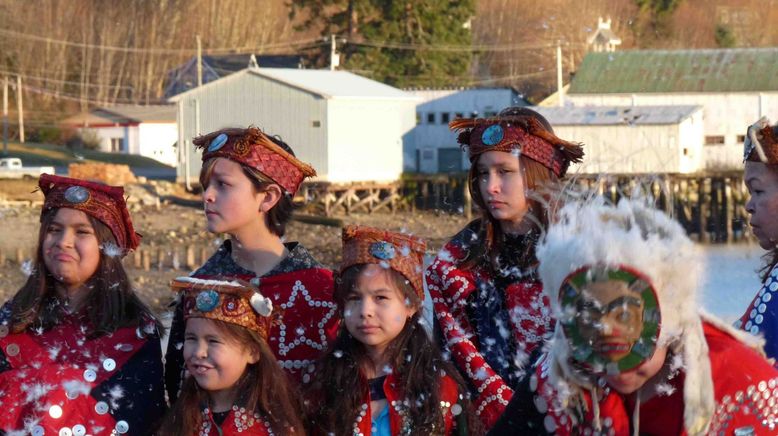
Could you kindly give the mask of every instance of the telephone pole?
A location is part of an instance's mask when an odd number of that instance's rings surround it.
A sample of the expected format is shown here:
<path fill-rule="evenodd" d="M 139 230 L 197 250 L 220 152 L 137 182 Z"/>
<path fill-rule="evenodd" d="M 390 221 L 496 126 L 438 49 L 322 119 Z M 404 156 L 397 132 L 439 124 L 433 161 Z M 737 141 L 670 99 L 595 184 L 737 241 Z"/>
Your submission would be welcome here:
<path fill-rule="evenodd" d="M 8 78 L 6 75 L 3 80 L 3 138 L 4 154 L 8 154 Z"/>
<path fill-rule="evenodd" d="M 336 38 L 334 34 L 331 34 L 330 39 L 330 49 L 331 47 L 330 54 L 330 70 L 333 71 L 339 66 L 339 55 L 337 52 L 336 42 Z"/>
<path fill-rule="evenodd" d="M 562 55 L 561 44 L 558 42 L 556 50 L 557 64 L 557 76 L 558 98 L 558 107 L 564 107 L 563 79 L 562 62 Z"/>
<path fill-rule="evenodd" d="M 202 56 L 201 39 L 199 35 L 196 35 L 197 47 L 197 81 L 198 87 L 202 86 L 203 82 L 202 78 L 203 73 L 202 66 Z"/>
<path fill-rule="evenodd" d="M 22 80 L 20 75 L 17 75 L 16 93 L 17 101 L 17 106 L 19 126 L 19 132 L 20 144 L 25 142 L 24 118 L 23 111 Z"/>

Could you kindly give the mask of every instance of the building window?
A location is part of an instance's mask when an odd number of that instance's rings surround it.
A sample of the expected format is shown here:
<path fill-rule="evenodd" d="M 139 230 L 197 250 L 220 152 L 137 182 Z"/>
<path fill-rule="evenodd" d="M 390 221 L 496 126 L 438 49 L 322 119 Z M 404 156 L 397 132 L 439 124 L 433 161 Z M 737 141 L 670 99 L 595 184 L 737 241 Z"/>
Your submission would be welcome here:
<path fill-rule="evenodd" d="M 318 120 L 314 120 L 313 122 L 312 120 L 312 125 L 314 128 L 318 128 L 321 127 L 321 122 Z"/>
<path fill-rule="evenodd" d="M 455 118 L 460 119 L 464 117 L 463 113 L 462 112 L 458 112 L 455 114 Z"/>
<path fill-rule="evenodd" d="M 705 144 L 708 145 L 723 145 L 725 142 L 725 137 L 722 135 L 716 135 L 712 136 L 705 136 Z"/>
<path fill-rule="evenodd" d="M 745 139 L 745 135 L 737 135 L 737 142 L 741 144 L 744 143 Z"/>
<path fill-rule="evenodd" d="M 422 116 L 421 113 L 417 112 L 416 115 L 416 125 L 420 125 L 421 123 Z"/>
<path fill-rule="evenodd" d="M 428 113 L 427 118 L 427 123 L 430 124 L 434 124 L 435 122 L 435 113 L 431 112 L 432 113 Z"/>
<path fill-rule="evenodd" d="M 446 112 L 442 112 L 444 113 L 441 113 L 441 124 L 448 124 L 450 120 L 450 113 Z"/>
<path fill-rule="evenodd" d="M 122 150 L 123 138 L 112 138 L 110 139 L 111 143 L 111 152 L 121 152 Z"/>

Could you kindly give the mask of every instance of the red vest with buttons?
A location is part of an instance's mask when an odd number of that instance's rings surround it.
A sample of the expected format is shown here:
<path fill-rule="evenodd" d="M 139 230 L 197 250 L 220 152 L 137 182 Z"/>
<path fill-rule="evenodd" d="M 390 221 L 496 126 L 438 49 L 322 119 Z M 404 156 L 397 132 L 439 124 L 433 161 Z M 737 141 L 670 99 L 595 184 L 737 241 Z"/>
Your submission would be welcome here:
<path fill-rule="evenodd" d="M 389 411 L 391 435 L 408 434 L 404 418 L 403 397 L 396 387 L 397 381 L 395 375 L 391 374 L 386 377 L 383 385 Z M 456 382 L 448 376 L 442 376 L 440 390 L 441 408 L 443 413 L 446 427 L 444 434 L 452 434 L 454 416 L 451 411 L 452 406 L 457 404 L 459 395 Z M 370 436 L 372 424 L 371 420 L 372 412 L 370 406 L 371 401 L 369 391 L 366 387 L 364 394 L 364 399 L 361 410 L 354 425 L 354 435 Z"/>
<path fill-rule="evenodd" d="M 86 320 L 72 316 L 64 319 L 56 328 L 46 331 L 28 331 L 10 335 L 6 325 L 0 326 L 0 348 L 2 352 L 0 359 L 0 428 L 5 432 L 20 431 L 37 436 L 48 435 L 83 436 L 89 434 L 150 434 L 165 410 L 160 342 L 152 322 L 144 328 L 122 328 L 111 334 L 93 338 L 86 337 Z"/>
<path fill-rule="evenodd" d="M 202 409 L 201 414 L 200 427 L 195 434 L 197 436 L 230 436 L 234 435 L 253 436 L 272 436 L 274 433 L 270 425 L 260 414 L 248 412 L 244 409 L 234 406 L 220 427 L 213 421 L 213 414 L 208 408 Z"/>

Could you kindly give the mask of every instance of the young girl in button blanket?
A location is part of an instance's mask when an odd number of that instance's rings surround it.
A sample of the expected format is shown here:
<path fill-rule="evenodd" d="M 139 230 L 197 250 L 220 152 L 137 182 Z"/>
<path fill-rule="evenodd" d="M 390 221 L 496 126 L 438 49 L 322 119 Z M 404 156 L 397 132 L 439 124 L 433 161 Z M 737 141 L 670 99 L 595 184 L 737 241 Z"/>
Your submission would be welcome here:
<path fill-rule="evenodd" d="M 521 107 L 504 109 L 497 117 L 453 120 L 449 127 L 459 133 L 458 142 L 467 152 L 471 165 L 468 181 L 469 192 L 483 215 L 469 224 L 446 244 L 428 268 L 425 279 L 433 304 L 440 336 L 457 367 L 466 378 L 474 398 L 475 410 L 487 428 L 492 426 L 510 400 L 513 386 L 521 375 L 532 353 L 538 349 L 553 328 L 548 302 L 542 294 L 542 285 L 537 277 L 536 244 L 550 218 L 548 203 L 541 194 L 542 189 L 551 189 L 565 175 L 570 163 L 582 161 L 583 146 L 558 138 L 545 118 L 533 110 Z"/>
<path fill-rule="evenodd" d="M 765 118 L 748 128 L 745 143 L 745 167 L 744 180 L 750 194 L 750 198 L 746 205 L 750 218 L 751 229 L 763 249 L 767 250 L 765 265 L 761 272 L 762 286 L 740 321 L 740 326 L 751 333 L 761 335 L 766 339 L 765 350 L 769 358 L 778 359 L 778 125 L 771 125 Z"/>
<path fill-rule="evenodd" d="M 31 274 L 25 284 L 0 311 L 0 433 L 11 435 L 72 435 L 151 434 L 165 409 L 159 323 L 134 292 L 121 262 L 122 257 L 139 245 L 140 237 L 134 231 L 125 202 L 123 189 L 80 180 L 43 174 L 38 183 L 46 199 L 42 209 L 38 244 Z"/>
<path fill-rule="evenodd" d="M 315 175 L 313 168 L 297 159 L 288 145 L 276 137 L 269 136 L 255 127 L 224 129 L 196 138 L 193 144 L 204 149 L 200 177 L 208 232 L 230 235 L 213 256 L 192 274 L 202 278 L 230 277 L 252 282 L 260 286 L 264 295 L 272 299 L 274 304 L 283 310 L 278 323 L 271 328 L 267 342 L 280 365 L 294 380 L 300 381 L 302 369 L 312 364 L 327 348 L 337 329 L 336 307 L 332 299 L 333 273 L 319 264 L 301 244 L 283 240 L 286 225 L 292 215 L 293 207 L 292 198 L 305 178 Z M 170 401 L 177 397 L 184 367 L 182 351 L 184 327 L 180 304 L 175 310 L 166 357 L 166 381 Z"/>
<path fill-rule="evenodd" d="M 348 226 L 343 233 L 343 259 L 335 296 L 344 318 L 335 342 L 317 367 L 311 395 L 307 403 L 312 431 L 317 434 L 401 435 L 458 434 L 480 434 L 478 424 L 466 398 L 467 390 L 453 366 L 444 361 L 425 328 L 422 313 L 424 295 L 422 272 L 425 243 L 418 238 L 367 227 Z"/>
<path fill-rule="evenodd" d="M 173 289 L 181 292 L 179 301 L 186 321 L 183 355 L 189 376 L 184 380 L 180 395 L 159 435 L 203 436 L 212 435 L 227 436 L 236 434 L 253 435 L 288 435 L 303 434 L 304 430 L 299 417 L 299 405 L 288 378 L 279 366 L 267 343 L 270 328 L 280 315 L 278 308 L 256 288 L 244 282 L 202 279 L 191 277 L 182 277 L 172 282 Z"/>

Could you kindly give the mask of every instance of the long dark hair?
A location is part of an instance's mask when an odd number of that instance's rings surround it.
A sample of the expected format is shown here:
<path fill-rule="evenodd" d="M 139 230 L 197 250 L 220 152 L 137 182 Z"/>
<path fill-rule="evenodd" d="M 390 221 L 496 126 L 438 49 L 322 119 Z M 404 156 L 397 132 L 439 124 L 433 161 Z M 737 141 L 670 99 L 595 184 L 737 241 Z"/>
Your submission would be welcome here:
<path fill-rule="evenodd" d="M 759 271 L 761 278 L 763 282 L 767 280 L 772 270 L 778 263 L 778 248 L 774 248 L 774 249 L 766 253 L 762 258 L 765 263 Z"/>
<path fill-rule="evenodd" d="M 237 325 L 217 320 L 210 320 L 229 340 L 247 347 L 261 357 L 256 363 L 247 365 L 246 369 L 234 388 L 239 394 L 238 401 L 240 406 L 249 411 L 260 413 L 276 434 L 291 435 L 304 434 L 304 428 L 301 418 L 300 401 L 290 384 L 289 376 L 283 372 L 269 347 L 258 333 Z M 201 407 L 208 403 L 208 393 L 199 387 L 193 377 L 189 376 L 183 382 L 181 393 L 173 407 L 169 412 L 157 434 L 161 436 L 190 436 L 197 433 L 202 423 Z"/>
<path fill-rule="evenodd" d="M 468 176 L 468 188 L 474 203 L 478 206 L 481 216 L 475 223 L 481 244 L 473 244 L 468 251 L 468 255 L 462 263 L 462 267 L 466 269 L 472 268 L 486 260 L 493 270 L 499 270 L 498 255 L 501 251 L 504 238 L 504 233 L 498 221 L 491 215 L 479 189 L 477 164 L 480 155 L 472 163 Z M 518 157 L 526 189 L 533 194 L 527 197 L 529 208 L 527 213 L 532 223 L 532 228 L 535 238 L 531 238 L 517 264 L 522 267 L 529 267 L 535 264 L 536 260 L 534 255 L 536 242 L 540 232 L 546 227 L 549 221 L 548 200 L 539 192 L 542 187 L 549 187 L 560 179 L 548 168 L 536 161 L 520 155 Z M 507 116 L 516 117 L 516 123 L 520 125 L 522 119 L 528 120 L 534 118 L 550 133 L 554 133 L 550 123 L 540 114 L 532 110 L 522 107 L 511 107 L 500 112 L 499 116 Z"/>
<path fill-rule="evenodd" d="M 419 435 L 440 434 L 445 427 L 444 418 L 440 406 L 441 375 L 446 374 L 456 382 L 467 422 L 469 434 L 481 434 L 480 423 L 470 407 L 467 389 L 461 377 L 451 363 L 444 360 L 438 348 L 430 338 L 423 324 L 421 301 L 405 277 L 393 270 L 385 269 L 396 287 L 417 311 L 406 323 L 399 335 L 390 342 L 385 352 L 390 366 L 399 383 L 398 391 L 408 400 L 408 420 L 413 433 Z M 346 435 L 351 434 L 367 389 L 367 380 L 361 375 L 361 368 L 372 364 L 363 344 L 351 336 L 344 323 L 341 323 L 337 337 L 326 354 L 318 362 L 307 407 L 309 426 L 322 434 Z M 334 297 L 342 312 L 348 295 L 354 287 L 365 265 L 355 265 L 345 270 L 338 280 Z"/>
<path fill-rule="evenodd" d="M 121 256 L 111 254 L 105 247 L 111 244 L 116 245 L 116 240 L 109 228 L 100 221 L 87 214 L 101 248 L 99 264 L 95 273 L 88 280 L 86 284 L 89 291 L 84 304 L 85 314 L 90 323 L 90 338 L 112 333 L 121 328 L 131 326 L 144 326 L 149 322 L 156 324 L 157 332 L 163 332 L 163 327 L 155 315 L 140 299 L 133 290 L 129 279 L 121 262 Z M 13 332 L 21 332 L 29 328 L 41 328 L 47 331 L 59 324 L 64 314 L 64 307 L 56 293 L 55 288 L 56 279 L 51 275 L 45 264 L 43 254 L 43 243 L 49 228 L 59 209 L 51 209 L 42 216 L 33 272 L 22 287 L 12 299 L 11 327 Z"/>

